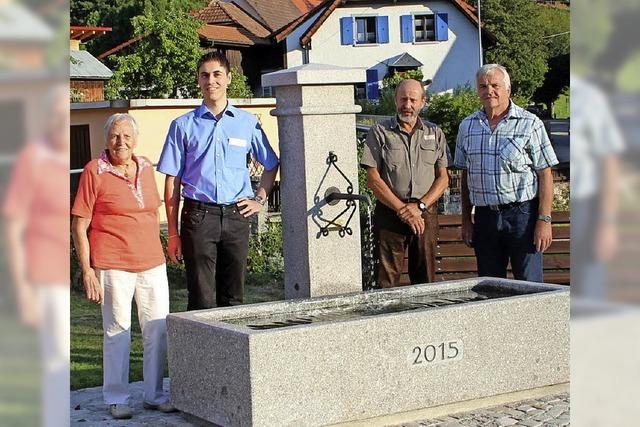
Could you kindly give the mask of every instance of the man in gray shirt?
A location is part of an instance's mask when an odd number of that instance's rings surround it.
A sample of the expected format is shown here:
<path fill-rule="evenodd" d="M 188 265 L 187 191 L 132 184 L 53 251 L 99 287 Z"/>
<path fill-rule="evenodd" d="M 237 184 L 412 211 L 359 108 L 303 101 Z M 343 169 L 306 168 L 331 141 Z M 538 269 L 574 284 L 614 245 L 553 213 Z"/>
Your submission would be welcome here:
<path fill-rule="evenodd" d="M 443 132 L 434 124 L 420 119 L 419 114 L 426 102 L 426 94 L 420 81 L 409 79 L 401 82 L 396 88 L 395 97 L 397 116 L 372 126 L 367 137 L 361 164 L 367 171 L 367 184 L 378 199 L 374 215 L 374 233 L 378 243 L 379 268 L 377 274 L 377 284 L 383 288 L 398 286 L 403 268 L 405 251 L 408 247 L 409 275 L 412 284 L 435 281 L 435 269 L 433 263 L 438 228 L 437 215 L 437 202 L 448 185 L 446 141 Z"/>

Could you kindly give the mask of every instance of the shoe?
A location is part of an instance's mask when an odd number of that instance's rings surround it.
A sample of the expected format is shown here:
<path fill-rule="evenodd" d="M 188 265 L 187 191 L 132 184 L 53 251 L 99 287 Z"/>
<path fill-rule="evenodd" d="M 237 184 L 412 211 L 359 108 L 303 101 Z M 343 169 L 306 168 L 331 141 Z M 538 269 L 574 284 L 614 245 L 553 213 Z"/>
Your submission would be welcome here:
<path fill-rule="evenodd" d="M 177 412 L 178 410 L 169 402 L 167 402 L 159 404 L 153 404 L 145 402 L 143 402 L 143 407 L 144 409 L 153 410 L 157 410 L 164 413 L 168 413 Z"/>
<path fill-rule="evenodd" d="M 133 414 L 133 410 L 126 404 L 110 404 L 109 407 L 109 412 L 113 417 L 115 419 L 128 419 L 132 418 Z"/>

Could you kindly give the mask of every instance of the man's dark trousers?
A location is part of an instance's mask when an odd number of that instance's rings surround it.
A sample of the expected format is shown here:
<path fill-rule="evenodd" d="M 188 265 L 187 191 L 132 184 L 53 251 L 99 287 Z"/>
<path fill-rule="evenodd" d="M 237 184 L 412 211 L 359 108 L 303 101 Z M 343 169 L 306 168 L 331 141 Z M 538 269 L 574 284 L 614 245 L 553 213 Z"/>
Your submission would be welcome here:
<path fill-rule="evenodd" d="M 436 206 L 432 205 L 427 211 L 423 212 L 422 216 L 425 222 L 425 232 L 421 235 L 415 235 L 409 226 L 400 219 L 395 211 L 378 201 L 374 214 L 374 231 L 377 244 L 376 251 L 379 262 L 376 279 L 378 287 L 387 288 L 399 286 L 404 265 L 405 251 L 408 251 L 408 270 L 411 284 L 427 283 L 435 281 L 435 249 L 438 232 L 438 220 Z"/>
<path fill-rule="evenodd" d="M 507 266 L 510 260 L 514 279 L 536 282 L 543 282 L 543 261 L 542 252 L 537 252 L 534 243 L 534 231 L 536 226 L 538 214 L 538 198 L 496 210 L 486 207 L 475 206 L 474 222 L 473 243 L 477 261 L 478 273 L 480 277 L 484 276 L 506 278 L 507 272 Z"/>
<path fill-rule="evenodd" d="M 181 220 L 181 240 L 187 278 L 188 300 L 187 310 L 196 310 L 214 307 L 214 288 L 216 306 L 222 307 L 242 304 L 247 261 L 250 229 L 250 218 L 242 217 L 236 204 L 223 206 L 185 199 Z"/>

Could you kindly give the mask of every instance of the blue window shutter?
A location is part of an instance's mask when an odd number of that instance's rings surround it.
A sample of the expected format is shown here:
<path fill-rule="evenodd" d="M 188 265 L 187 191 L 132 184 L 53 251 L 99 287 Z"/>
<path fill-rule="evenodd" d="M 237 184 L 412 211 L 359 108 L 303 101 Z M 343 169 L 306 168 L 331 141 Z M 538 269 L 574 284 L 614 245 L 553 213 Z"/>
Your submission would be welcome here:
<path fill-rule="evenodd" d="M 401 18 L 401 42 L 406 43 L 413 42 L 414 38 L 414 30 L 413 15 L 402 15 Z"/>
<path fill-rule="evenodd" d="M 366 75 L 367 99 L 371 100 L 372 99 L 379 99 L 378 76 L 378 69 L 366 69 Z"/>
<path fill-rule="evenodd" d="M 448 40 L 448 13 L 436 13 L 436 41 L 444 41 Z"/>
<path fill-rule="evenodd" d="M 353 44 L 354 39 L 353 34 L 353 17 L 340 17 L 341 35 L 341 45 L 349 45 Z"/>
<path fill-rule="evenodd" d="M 385 43 L 389 43 L 389 33 L 388 16 L 376 16 L 376 31 L 377 43 L 383 44 Z"/>

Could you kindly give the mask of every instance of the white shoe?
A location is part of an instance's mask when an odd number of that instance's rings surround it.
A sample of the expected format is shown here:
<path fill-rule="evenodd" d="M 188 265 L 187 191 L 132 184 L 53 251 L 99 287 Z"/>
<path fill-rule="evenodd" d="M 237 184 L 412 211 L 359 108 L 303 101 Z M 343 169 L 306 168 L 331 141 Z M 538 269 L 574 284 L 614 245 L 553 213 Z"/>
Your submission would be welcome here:
<path fill-rule="evenodd" d="M 159 404 L 153 404 L 145 402 L 143 402 L 143 407 L 144 409 L 153 410 L 157 410 L 164 413 L 168 413 L 177 412 L 178 410 L 169 402 L 167 402 Z"/>
<path fill-rule="evenodd" d="M 109 412 L 113 417 L 115 419 L 128 419 L 132 418 L 133 414 L 133 409 L 126 404 L 109 404 Z"/>

